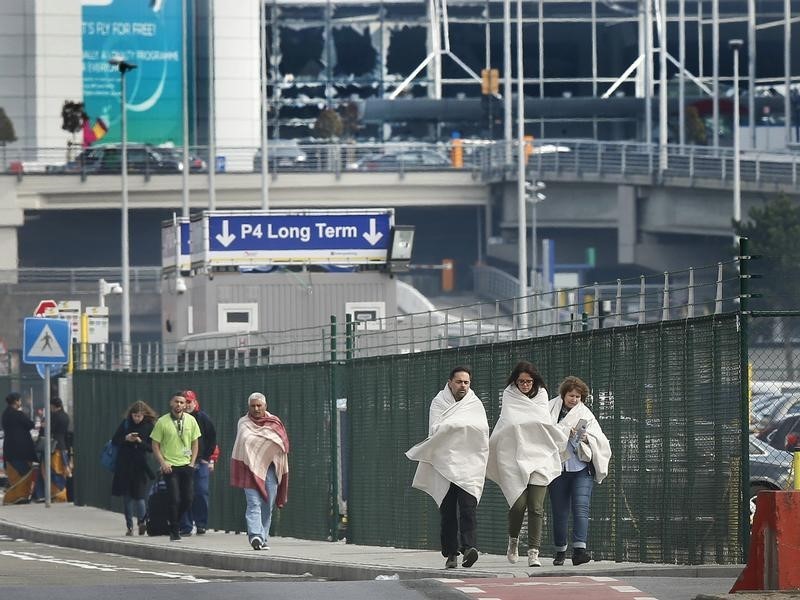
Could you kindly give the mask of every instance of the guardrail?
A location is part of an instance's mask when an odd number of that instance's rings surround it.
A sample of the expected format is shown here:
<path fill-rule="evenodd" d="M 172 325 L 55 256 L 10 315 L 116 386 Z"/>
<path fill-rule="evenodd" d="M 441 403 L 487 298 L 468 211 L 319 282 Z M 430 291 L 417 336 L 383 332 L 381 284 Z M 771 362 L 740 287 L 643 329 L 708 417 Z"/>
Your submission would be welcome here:
<path fill-rule="evenodd" d="M 454 143 L 333 143 L 295 144 L 282 141 L 268 145 L 268 169 L 273 177 L 283 173 L 308 172 L 341 174 L 347 172 L 394 172 L 402 176 L 405 172 L 471 170 L 489 181 L 515 178 L 517 144 L 479 140 L 465 140 Z M 642 177 L 657 183 L 676 179 L 716 181 L 723 185 L 731 185 L 734 177 L 732 148 L 723 147 L 667 145 L 663 156 L 665 168 L 661 169 L 658 145 L 633 142 L 574 140 L 539 140 L 534 143 L 526 142 L 527 168 L 538 176 L 565 176 L 623 180 L 629 177 Z M 82 152 L 79 146 L 65 148 L 7 148 L 0 158 L 0 171 L 20 178 L 27 174 L 95 176 L 119 174 L 118 146 L 96 146 Z M 740 180 L 745 183 L 774 187 L 797 187 L 800 182 L 800 152 L 746 152 L 741 153 Z M 255 147 L 218 147 L 216 159 L 209 162 L 208 147 L 195 146 L 190 149 L 190 173 L 206 173 L 210 162 L 214 162 L 218 173 L 259 173 L 261 169 L 260 149 Z M 149 177 L 183 172 L 182 149 L 130 145 L 129 150 L 129 172 Z"/>

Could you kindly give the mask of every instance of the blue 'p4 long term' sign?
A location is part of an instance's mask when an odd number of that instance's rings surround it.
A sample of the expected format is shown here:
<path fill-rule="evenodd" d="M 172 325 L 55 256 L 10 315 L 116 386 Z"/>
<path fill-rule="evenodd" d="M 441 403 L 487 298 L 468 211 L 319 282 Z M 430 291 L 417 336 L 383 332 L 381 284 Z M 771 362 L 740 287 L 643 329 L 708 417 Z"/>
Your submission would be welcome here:
<path fill-rule="evenodd" d="M 191 231 L 192 265 L 211 266 L 274 264 L 364 264 L 386 262 L 394 216 L 392 209 L 375 210 L 281 211 L 206 211 L 192 218 Z"/>

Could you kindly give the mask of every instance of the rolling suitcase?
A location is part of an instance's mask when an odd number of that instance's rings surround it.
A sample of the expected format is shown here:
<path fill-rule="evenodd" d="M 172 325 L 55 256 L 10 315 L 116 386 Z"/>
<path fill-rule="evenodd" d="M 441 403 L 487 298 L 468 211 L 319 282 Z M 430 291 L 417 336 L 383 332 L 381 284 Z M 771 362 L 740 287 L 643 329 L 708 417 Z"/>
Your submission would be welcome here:
<path fill-rule="evenodd" d="M 147 505 L 147 534 L 150 536 L 169 535 L 169 530 L 168 518 L 169 512 L 169 500 L 166 485 L 163 479 L 159 479 L 153 486 Z"/>

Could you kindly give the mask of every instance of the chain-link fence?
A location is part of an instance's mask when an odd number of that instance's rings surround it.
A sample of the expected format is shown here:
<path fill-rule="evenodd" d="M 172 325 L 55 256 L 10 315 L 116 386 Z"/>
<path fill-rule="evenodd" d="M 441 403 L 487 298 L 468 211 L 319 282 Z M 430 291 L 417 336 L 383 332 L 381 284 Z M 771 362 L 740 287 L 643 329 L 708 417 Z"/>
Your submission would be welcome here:
<path fill-rule="evenodd" d="M 756 509 L 756 498 L 759 492 L 766 490 L 784 490 L 793 488 L 793 452 L 800 447 L 800 311 L 754 311 L 750 313 L 749 342 L 749 401 L 750 405 L 749 422 L 750 482 L 749 491 L 751 519 Z"/>

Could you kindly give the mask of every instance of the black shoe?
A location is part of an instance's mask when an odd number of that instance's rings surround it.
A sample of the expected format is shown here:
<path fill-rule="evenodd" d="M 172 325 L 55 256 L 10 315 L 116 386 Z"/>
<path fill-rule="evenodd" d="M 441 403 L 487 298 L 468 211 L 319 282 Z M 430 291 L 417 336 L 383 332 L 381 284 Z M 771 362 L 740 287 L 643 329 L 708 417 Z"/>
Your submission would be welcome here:
<path fill-rule="evenodd" d="M 473 547 L 468 549 L 464 553 L 462 561 L 462 567 L 468 568 L 472 566 L 478 559 L 479 555 L 477 550 Z"/>
<path fill-rule="evenodd" d="M 560 566 L 564 565 L 565 561 L 566 553 L 565 551 L 557 551 L 554 558 L 553 563 L 554 566 Z"/>
<path fill-rule="evenodd" d="M 192 530 L 187 530 L 189 531 L 182 531 L 181 530 L 180 535 L 184 537 L 188 537 L 192 535 Z"/>
<path fill-rule="evenodd" d="M 170 536 L 170 541 L 180 541 L 181 539 L 181 535 L 178 533 L 171 533 Z"/>
<path fill-rule="evenodd" d="M 139 522 L 138 523 L 138 534 L 141 536 L 146 534 L 146 522 L 142 521 L 141 521 Z"/>
<path fill-rule="evenodd" d="M 457 555 L 449 555 L 447 558 L 445 565 L 445 568 L 456 568 L 458 565 L 457 559 Z"/>
<path fill-rule="evenodd" d="M 592 561 L 590 554 L 583 548 L 574 548 L 572 556 L 572 562 L 574 566 L 576 566 Z"/>
<path fill-rule="evenodd" d="M 196 530 L 196 534 L 198 535 L 202 535 L 206 533 L 206 529 L 205 528 L 197 527 Z"/>
<path fill-rule="evenodd" d="M 263 545 L 262 540 L 258 537 L 254 537 L 251 541 L 251 545 L 254 550 L 261 550 Z"/>

